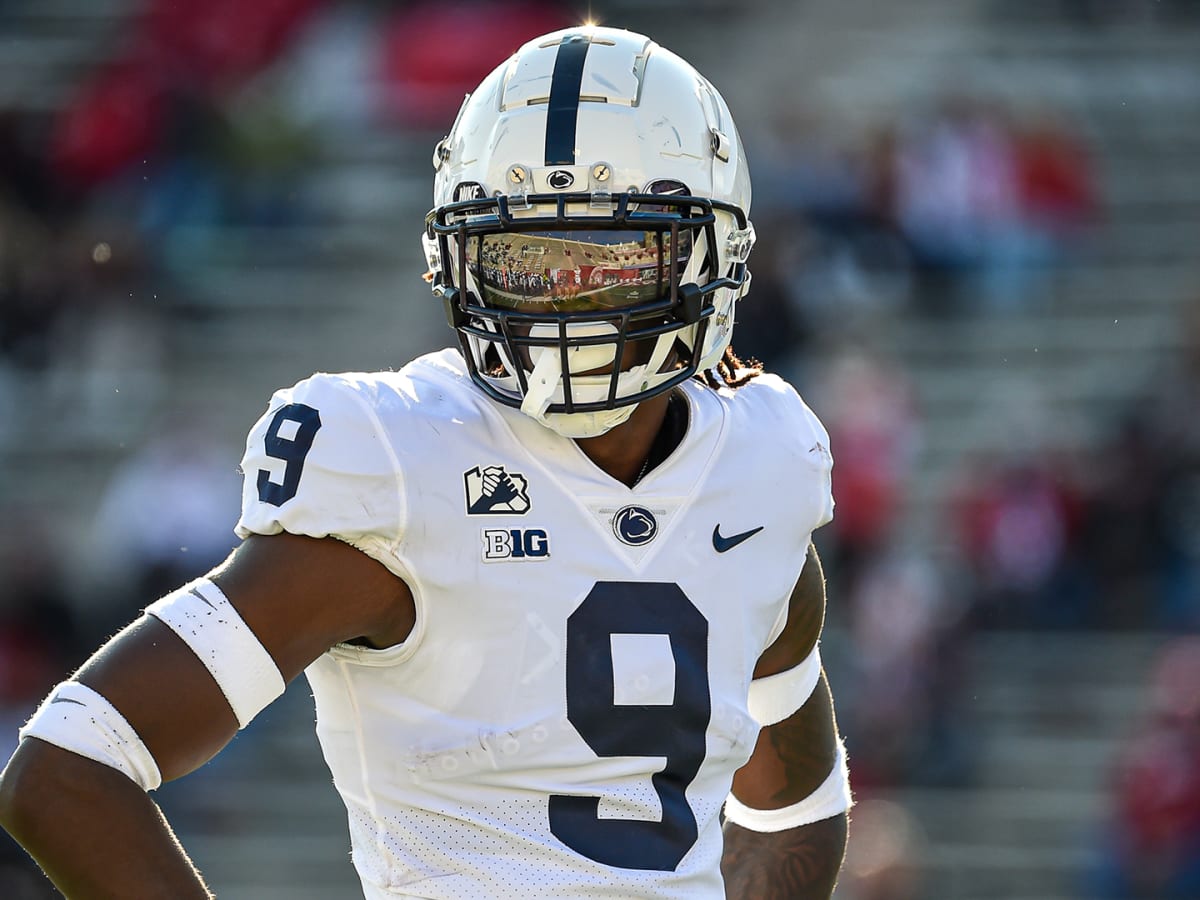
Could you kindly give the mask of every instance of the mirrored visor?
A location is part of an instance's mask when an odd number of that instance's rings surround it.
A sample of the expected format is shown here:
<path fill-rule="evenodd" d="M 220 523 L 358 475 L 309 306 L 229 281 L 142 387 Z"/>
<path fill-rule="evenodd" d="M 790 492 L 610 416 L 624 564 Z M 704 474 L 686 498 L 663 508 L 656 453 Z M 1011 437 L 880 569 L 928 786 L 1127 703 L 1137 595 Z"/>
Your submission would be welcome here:
<path fill-rule="evenodd" d="M 599 229 L 496 234 L 466 239 L 467 265 L 488 306 L 536 311 L 596 311 L 620 309 L 659 299 L 669 294 L 671 265 L 681 274 L 692 254 L 692 233 L 682 231 L 673 257 L 670 232 Z"/>

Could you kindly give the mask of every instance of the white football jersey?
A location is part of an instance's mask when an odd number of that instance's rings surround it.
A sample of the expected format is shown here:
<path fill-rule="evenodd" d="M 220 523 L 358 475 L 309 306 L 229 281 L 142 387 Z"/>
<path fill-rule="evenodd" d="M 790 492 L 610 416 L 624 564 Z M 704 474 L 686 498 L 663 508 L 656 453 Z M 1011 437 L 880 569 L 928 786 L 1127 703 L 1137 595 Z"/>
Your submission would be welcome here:
<path fill-rule="evenodd" d="M 319 741 L 349 815 L 353 859 L 368 898 L 723 898 L 719 815 L 734 773 L 749 757 L 759 731 L 746 706 L 754 664 L 779 630 L 813 530 L 832 516 L 828 436 L 818 421 L 787 383 L 767 374 L 732 392 L 686 383 L 689 420 L 686 436 L 670 457 L 631 489 L 603 473 L 571 441 L 486 398 L 471 382 L 456 350 L 421 357 L 398 372 L 317 375 L 277 394 L 248 438 L 240 535 L 286 532 L 345 540 L 382 563 L 409 585 L 416 600 L 417 624 L 404 644 L 382 650 L 336 645 L 306 670 L 315 695 Z"/>

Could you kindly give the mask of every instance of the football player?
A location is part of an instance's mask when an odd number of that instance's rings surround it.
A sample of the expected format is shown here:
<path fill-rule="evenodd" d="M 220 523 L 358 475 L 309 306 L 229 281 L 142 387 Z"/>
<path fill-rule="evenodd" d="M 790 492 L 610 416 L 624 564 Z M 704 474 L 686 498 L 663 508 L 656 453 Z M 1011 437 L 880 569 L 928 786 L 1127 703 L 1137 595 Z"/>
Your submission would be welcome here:
<path fill-rule="evenodd" d="M 315 692 L 318 737 L 348 813 L 354 863 L 367 898 L 829 898 L 843 857 L 850 800 L 846 763 L 818 650 L 826 593 L 811 534 L 832 516 L 828 435 L 789 385 L 740 361 L 729 348 L 736 303 L 748 288 L 750 176 L 726 102 L 688 63 L 640 34 L 583 26 L 528 42 L 469 95 L 435 154 L 435 204 L 423 232 L 432 281 L 459 345 L 415 360 L 397 372 L 319 374 L 277 393 L 247 439 L 240 547 L 218 569 L 159 600 L 53 692 L 25 727 L 0 789 L 1 819 L 68 897 L 208 897 L 208 891 L 147 792 L 205 763 L 303 671 Z"/>

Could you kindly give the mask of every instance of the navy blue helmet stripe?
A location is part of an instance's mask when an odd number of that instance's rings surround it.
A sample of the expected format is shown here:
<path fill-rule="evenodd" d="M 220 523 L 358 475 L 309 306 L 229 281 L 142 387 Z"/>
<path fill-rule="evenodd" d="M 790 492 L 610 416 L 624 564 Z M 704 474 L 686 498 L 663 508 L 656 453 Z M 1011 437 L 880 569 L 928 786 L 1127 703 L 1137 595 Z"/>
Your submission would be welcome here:
<path fill-rule="evenodd" d="M 590 37 L 584 34 L 566 35 L 560 43 L 555 62 L 549 96 L 545 148 L 545 165 L 575 165 L 575 145 L 580 91 L 585 60 L 590 44 Z"/>

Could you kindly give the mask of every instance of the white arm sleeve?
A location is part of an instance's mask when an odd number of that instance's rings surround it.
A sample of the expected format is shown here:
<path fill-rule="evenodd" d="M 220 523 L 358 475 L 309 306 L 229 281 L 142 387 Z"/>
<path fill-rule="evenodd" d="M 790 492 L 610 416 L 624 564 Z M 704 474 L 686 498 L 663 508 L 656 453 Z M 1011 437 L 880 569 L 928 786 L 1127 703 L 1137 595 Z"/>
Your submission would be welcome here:
<path fill-rule="evenodd" d="M 116 708 L 101 694 L 79 682 L 65 681 L 58 685 L 19 732 L 19 738 L 33 737 L 120 771 L 146 791 L 155 789 L 161 785 L 161 773 L 153 757 L 135 730 Z"/>
<path fill-rule="evenodd" d="M 266 706 L 283 693 L 285 682 L 272 657 L 216 584 L 202 577 L 148 606 L 146 612 L 158 619 L 184 641 L 208 670 L 224 694 L 238 721 L 239 728 L 243 728 Z"/>
<path fill-rule="evenodd" d="M 804 705 L 818 684 L 822 670 L 818 645 L 802 662 L 790 669 L 768 676 L 752 680 L 749 688 L 748 707 L 751 715 L 760 726 L 766 727 L 789 717 Z"/>
<path fill-rule="evenodd" d="M 832 770 L 823 783 L 805 799 L 786 807 L 770 810 L 758 810 L 746 806 L 729 793 L 725 806 L 726 819 L 746 829 L 761 832 L 776 832 L 811 824 L 840 814 L 848 810 L 853 804 L 844 744 L 839 740 L 837 759 Z"/>

